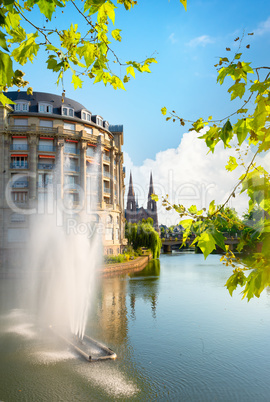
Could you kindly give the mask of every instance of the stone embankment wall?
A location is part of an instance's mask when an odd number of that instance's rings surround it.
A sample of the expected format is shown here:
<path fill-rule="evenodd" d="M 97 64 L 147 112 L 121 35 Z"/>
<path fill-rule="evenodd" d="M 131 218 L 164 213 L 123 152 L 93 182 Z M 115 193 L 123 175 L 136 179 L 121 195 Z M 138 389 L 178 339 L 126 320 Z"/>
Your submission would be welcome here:
<path fill-rule="evenodd" d="M 152 255 L 148 255 L 144 256 L 138 257 L 136 259 L 121 263 L 105 264 L 103 265 L 101 269 L 101 273 L 105 273 L 104 274 L 124 271 L 135 270 L 143 269 L 148 263 L 152 258 Z"/>

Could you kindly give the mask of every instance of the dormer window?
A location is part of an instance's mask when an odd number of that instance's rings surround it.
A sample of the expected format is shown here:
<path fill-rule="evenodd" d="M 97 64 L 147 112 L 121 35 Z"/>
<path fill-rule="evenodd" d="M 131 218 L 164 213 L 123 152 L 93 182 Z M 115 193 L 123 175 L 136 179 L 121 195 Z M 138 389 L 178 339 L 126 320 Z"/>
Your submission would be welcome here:
<path fill-rule="evenodd" d="M 38 103 L 39 112 L 42 113 L 47 113 L 51 114 L 53 112 L 53 108 L 51 104 L 47 103 Z"/>
<path fill-rule="evenodd" d="M 17 111 L 21 111 L 28 112 L 29 110 L 29 102 L 25 102 L 17 101 L 17 102 L 14 106 L 14 110 Z"/>
<path fill-rule="evenodd" d="M 96 124 L 100 125 L 100 126 L 104 125 L 103 124 L 102 125 L 103 121 L 101 117 L 97 116 L 96 119 Z"/>
<path fill-rule="evenodd" d="M 108 121 L 104 121 L 104 128 L 108 130 L 109 129 L 109 125 Z"/>
<path fill-rule="evenodd" d="M 62 115 L 72 117 L 74 117 L 74 109 L 66 106 L 62 106 Z"/>
<path fill-rule="evenodd" d="M 91 114 L 90 112 L 86 110 L 82 110 L 81 113 L 81 119 L 87 121 L 91 121 Z"/>

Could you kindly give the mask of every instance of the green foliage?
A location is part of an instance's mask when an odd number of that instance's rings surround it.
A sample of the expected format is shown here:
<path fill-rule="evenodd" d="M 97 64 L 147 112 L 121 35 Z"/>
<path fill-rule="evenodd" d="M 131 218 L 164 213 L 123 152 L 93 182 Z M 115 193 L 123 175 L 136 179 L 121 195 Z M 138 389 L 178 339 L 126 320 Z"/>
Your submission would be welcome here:
<path fill-rule="evenodd" d="M 267 66 L 252 68 L 250 63 L 242 60 L 243 56 L 239 51 L 244 37 L 243 35 L 238 49 L 231 61 L 226 57 L 220 59 L 217 68 L 217 82 L 222 85 L 228 78 L 234 82 L 228 89 L 232 101 L 237 98 L 241 99 L 245 96 L 244 104 L 229 116 L 222 120 L 214 121 L 211 116 L 206 120 L 199 118 L 192 125 L 192 129 L 200 133 L 201 129 L 207 127 L 207 131 L 198 138 L 204 140 L 210 152 L 214 152 L 217 144 L 222 141 L 225 148 L 234 148 L 239 155 L 238 162 L 234 156 L 230 156 L 226 169 L 232 171 L 240 167 L 245 169 L 228 198 L 222 206 L 216 206 L 214 200 L 210 203 L 208 211 L 204 208 L 199 212 L 194 205 L 188 209 L 181 205 L 171 205 L 167 197 L 163 199 L 163 204 L 167 210 L 173 208 L 179 213 L 181 220 L 184 216 L 189 218 L 179 222 L 185 227 L 184 242 L 188 239 L 193 232 L 196 236 L 194 242 L 202 251 L 205 258 L 215 249 L 217 245 L 227 252 L 222 258 L 225 264 L 234 267 L 233 273 L 226 283 L 227 288 L 231 295 L 238 286 L 243 287 L 243 296 L 249 300 L 253 297 L 259 297 L 264 288 L 270 285 L 270 174 L 262 167 L 256 165 L 255 160 L 258 154 L 269 151 L 270 147 L 270 67 Z M 249 199 L 247 213 L 242 221 L 238 218 L 234 211 L 226 207 L 231 197 L 235 197 L 239 188 L 241 193 L 246 193 Z M 224 242 L 225 232 L 241 235 L 237 249 L 249 254 L 249 258 L 245 261 L 235 257 L 232 251 L 227 249 Z M 245 155 L 251 149 L 254 154 L 249 164 L 244 163 L 240 148 L 246 145 Z M 185 120 L 172 111 L 167 119 L 172 118 L 182 124 Z M 167 115 L 167 109 L 163 106 L 161 114 Z M 234 118 L 241 114 L 239 119 Z M 230 51 L 230 47 L 225 50 Z"/>
<path fill-rule="evenodd" d="M 126 223 L 125 230 L 125 236 L 128 240 L 128 244 L 133 247 L 135 251 L 140 250 L 141 247 L 145 247 L 151 250 L 154 259 L 159 257 L 162 244 L 158 234 L 153 227 L 153 225 L 148 220 L 145 222 L 139 222 L 138 224 Z"/>
<path fill-rule="evenodd" d="M 15 85 L 21 87 L 28 85 L 28 81 L 19 80 L 17 72 L 13 68 L 13 60 L 23 66 L 28 62 L 33 62 L 38 55 L 41 49 L 45 50 L 47 57 L 46 63 L 48 69 L 56 73 L 57 77 L 56 82 L 63 84 L 63 76 L 66 71 L 71 71 L 72 81 L 75 89 L 82 87 L 84 78 L 91 79 L 94 83 L 103 82 L 105 86 L 109 84 L 115 89 L 125 89 L 124 85 L 131 77 L 135 78 L 135 72 L 150 72 L 150 65 L 157 62 L 154 57 L 147 58 L 141 62 L 133 61 L 121 62 L 113 49 L 113 44 L 121 41 L 121 29 L 114 28 L 117 7 L 123 6 L 128 11 L 136 5 L 138 1 L 130 0 L 85 0 L 78 6 L 74 0 L 30 0 L 23 2 L 16 2 L 12 0 L 3 0 L 0 12 L 0 93 L 1 91 L 0 102 L 6 103 L 2 92 Z M 74 20 L 78 22 L 62 30 L 58 30 L 51 22 L 56 12 L 61 9 L 63 14 L 69 8 L 73 9 Z M 119 67 L 119 71 L 112 71 L 112 64 Z M 37 6 L 42 17 L 38 23 Z M 127 73 L 121 78 L 121 69 Z M 44 26 L 44 16 L 47 20 Z"/>

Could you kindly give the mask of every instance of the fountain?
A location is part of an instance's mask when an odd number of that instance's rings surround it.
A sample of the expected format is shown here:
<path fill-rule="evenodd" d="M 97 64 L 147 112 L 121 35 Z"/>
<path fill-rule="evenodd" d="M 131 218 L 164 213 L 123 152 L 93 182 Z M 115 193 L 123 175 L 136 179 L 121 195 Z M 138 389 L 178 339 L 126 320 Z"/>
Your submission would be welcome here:
<path fill-rule="evenodd" d="M 30 217 L 30 239 L 24 255 L 23 265 L 25 269 L 24 277 L 27 284 L 27 304 L 40 328 L 51 328 L 54 333 L 66 342 L 89 361 L 99 360 L 116 357 L 116 354 L 104 345 L 85 335 L 85 328 L 89 312 L 94 300 L 98 268 L 101 264 L 102 249 L 101 237 L 95 229 L 95 222 L 91 220 L 91 213 L 82 205 L 74 204 L 72 197 L 59 197 L 57 188 L 58 168 L 56 172 L 53 182 L 47 189 L 47 194 L 43 201 L 39 198 L 38 213 Z M 85 201 L 92 205 L 93 199 Z M 91 199 L 96 192 L 92 191 Z M 69 189 L 67 184 L 64 189 Z M 77 186 L 80 193 L 81 188 Z"/>

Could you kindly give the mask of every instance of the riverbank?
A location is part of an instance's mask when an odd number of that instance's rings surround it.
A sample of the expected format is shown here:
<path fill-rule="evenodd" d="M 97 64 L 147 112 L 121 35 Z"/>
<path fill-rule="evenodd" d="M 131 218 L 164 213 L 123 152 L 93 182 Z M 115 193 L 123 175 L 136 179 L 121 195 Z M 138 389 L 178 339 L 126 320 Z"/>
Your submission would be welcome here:
<path fill-rule="evenodd" d="M 121 263 L 105 264 L 102 266 L 101 270 L 100 270 L 102 274 L 106 274 L 111 273 L 131 270 L 138 269 L 143 269 L 148 263 L 152 258 L 152 254 L 148 254 L 150 255 L 146 255 L 138 257 L 136 259 Z"/>

